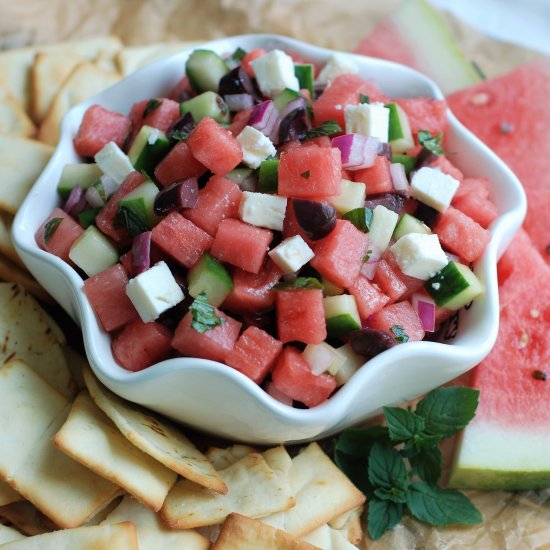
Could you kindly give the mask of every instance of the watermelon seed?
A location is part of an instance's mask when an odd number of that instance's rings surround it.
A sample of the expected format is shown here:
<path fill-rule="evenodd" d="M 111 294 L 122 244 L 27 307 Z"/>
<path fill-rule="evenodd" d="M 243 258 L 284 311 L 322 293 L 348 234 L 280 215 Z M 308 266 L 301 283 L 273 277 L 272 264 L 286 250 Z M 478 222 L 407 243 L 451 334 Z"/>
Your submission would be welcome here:
<path fill-rule="evenodd" d="M 546 254 L 550 255 L 550 245 L 547 245 L 545 249 Z"/>
<path fill-rule="evenodd" d="M 520 349 L 525 348 L 528 344 L 529 340 L 529 336 L 528 334 L 524 332 L 521 336 L 519 340 L 519 347 Z"/>
<path fill-rule="evenodd" d="M 543 371 L 537 369 L 532 371 L 532 377 L 537 380 L 546 381 L 548 377 L 547 373 Z"/>
<path fill-rule="evenodd" d="M 534 319 L 538 318 L 540 315 L 540 311 L 536 309 L 531 309 L 530 312 L 530 316 Z"/>
<path fill-rule="evenodd" d="M 508 122 L 504 122 L 500 123 L 499 129 L 502 134 L 508 134 L 513 132 L 514 128 L 513 124 L 512 124 Z"/>

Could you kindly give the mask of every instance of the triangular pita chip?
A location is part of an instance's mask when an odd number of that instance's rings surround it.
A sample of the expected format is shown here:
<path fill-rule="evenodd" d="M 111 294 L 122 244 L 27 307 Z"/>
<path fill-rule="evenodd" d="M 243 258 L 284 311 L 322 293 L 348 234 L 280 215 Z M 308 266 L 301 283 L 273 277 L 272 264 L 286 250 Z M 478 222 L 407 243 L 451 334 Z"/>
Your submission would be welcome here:
<path fill-rule="evenodd" d="M 182 432 L 181 429 L 148 411 L 117 396 L 98 381 L 89 368 L 84 370 L 84 378 L 92 399 L 115 424 L 124 436 L 140 449 L 171 469 L 188 479 L 200 485 L 217 492 L 226 492 L 227 488 L 221 477 L 208 460 Z"/>
<path fill-rule="evenodd" d="M 268 525 L 259 520 L 250 518 L 236 513 L 232 513 L 226 519 L 218 537 L 211 550 L 319 550 L 319 547 L 309 543 Z"/>
<path fill-rule="evenodd" d="M 135 526 L 130 522 L 110 524 L 61 530 L 34 536 L 11 542 L 2 546 L 2 550 L 52 550 L 69 549 L 118 550 L 139 550 Z"/>
<path fill-rule="evenodd" d="M 34 505 L 60 527 L 67 528 L 80 525 L 117 495 L 119 488 L 68 457 L 55 447 L 51 439 L 64 422 L 70 406 L 68 401 L 21 361 L 11 360 L 0 371 L 0 437 L 3 447 L 0 457 L 0 477 Z"/>
<path fill-rule="evenodd" d="M 87 392 L 81 392 L 77 397 L 65 422 L 53 440 L 56 446 L 69 456 L 104 478 L 109 480 L 123 488 L 151 509 L 158 511 L 170 489 L 176 481 L 177 474 L 141 451 L 126 439 L 103 412 L 95 404 Z"/>
<path fill-rule="evenodd" d="M 18 540 L 25 538 L 25 536 L 14 528 L 0 524 L 0 545 L 13 541 Z"/>
<path fill-rule="evenodd" d="M 9 259 L 0 254 L 0 280 L 9 283 L 19 285 L 25 289 L 29 293 L 36 298 L 46 303 L 53 303 L 53 299 L 44 289 L 32 276 L 29 272 L 16 265 Z"/>
<path fill-rule="evenodd" d="M 16 137 L 21 137 L 30 138 L 34 136 L 36 132 L 36 128 L 34 124 L 18 101 L 0 89 L 0 134 L 8 135 Z"/>
<path fill-rule="evenodd" d="M 53 146 L 59 141 L 61 120 L 67 111 L 74 106 L 88 99 L 116 83 L 120 78 L 120 74 L 110 72 L 103 69 L 91 62 L 85 61 L 76 66 L 67 78 L 55 96 L 46 115 L 43 120 L 38 132 L 38 140 Z"/>
<path fill-rule="evenodd" d="M 28 536 L 40 534 L 58 529 L 58 526 L 54 523 L 28 501 L 22 500 L 8 505 L 0 507 L 0 518 L 8 523 L 12 525 L 22 533 Z"/>
<path fill-rule="evenodd" d="M 16 251 L 11 236 L 11 230 L 14 216 L 11 214 L 0 210 L 0 252 L 11 261 L 18 265 L 21 269 L 26 270 L 26 266 L 22 261 Z"/>
<path fill-rule="evenodd" d="M 331 528 L 328 524 L 324 524 L 313 531 L 304 536 L 303 540 L 307 541 L 325 550 L 356 550 L 357 547 L 353 544 L 349 542 L 344 534 L 338 530 Z"/>
<path fill-rule="evenodd" d="M 339 516 L 328 523 L 329 526 L 341 532 L 347 539 L 347 540 L 353 544 L 358 544 L 364 537 L 361 518 L 365 509 L 362 505 L 346 513 Z"/>
<path fill-rule="evenodd" d="M 136 525 L 140 550 L 153 550 L 175 548 L 181 548 L 187 550 L 209 550 L 211 541 L 194 530 L 169 530 L 161 522 L 159 516 L 132 497 L 127 495 L 103 522 L 111 524 L 126 521 L 130 521 Z"/>
<path fill-rule="evenodd" d="M 76 386 L 68 369 L 62 349 L 59 343 L 59 333 L 50 316 L 46 314 L 37 302 L 20 286 L 10 283 L 0 283 L 0 340 L 2 344 L 0 351 L 0 365 L 10 359 L 17 358 L 23 360 L 47 382 L 66 397 L 72 397 L 76 392 Z"/>
<path fill-rule="evenodd" d="M 253 452 L 258 452 L 257 449 L 247 445 L 239 444 L 235 444 L 226 448 L 210 447 L 206 453 L 206 455 L 216 470 L 223 470 L 243 457 Z"/>
<path fill-rule="evenodd" d="M 186 480 L 179 480 L 169 493 L 161 511 L 161 516 L 164 523 L 173 529 L 191 528 L 220 523 L 224 521 L 229 513 L 235 512 L 252 517 L 259 518 L 290 508 L 294 502 L 287 479 L 271 468 L 261 454 L 251 453 L 220 472 L 228 488 L 228 493 L 224 495 L 216 494 Z"/>
<path fill-rule="evenodd" d="M 0 481 L 0 507 L 11 503 L 16 502 L 22 499 L 21 495 L 12 489 L 6 482 Z"/>
<path fill-rule="evenodd" d="M 15 137 L 0 135 L 0 208 L 14 215 L 49 160 L 53 152 L 53 147 L 37 141 Z"/>

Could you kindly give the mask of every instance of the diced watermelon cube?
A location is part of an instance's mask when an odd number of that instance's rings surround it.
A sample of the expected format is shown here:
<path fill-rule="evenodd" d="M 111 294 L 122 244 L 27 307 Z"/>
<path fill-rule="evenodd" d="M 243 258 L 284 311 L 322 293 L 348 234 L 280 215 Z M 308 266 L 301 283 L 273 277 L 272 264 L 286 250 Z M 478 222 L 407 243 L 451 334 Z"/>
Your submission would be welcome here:
<path fill-rule="evenodd" d="M 131 239 L 125 227 L 115 227 L 115 219 L 119 210 L 118 201 L 137 187 L 143 183 L 146 179 L 144 175 L 137 171 L 129 174 L 120 186 L 111 197 L 103 208 L 96 217 L 95 223 L 100 230 L 120 245 L 127 245 L 131 243 Z"/>
<path fill-rule="evenodd" d="M 353 179 L 357 182 L 363 182 L 366 186 L 366 194 L 369 195 L 390 192 L 394 190 L 393 183 L 390 171 L 390 162 L 387 157 L 378 155 L 376 158 L 374 165 L 370 167 L 355 171 Z"/>
<path fill-rule="evenodd" d="M 124 369 L 132 371 L 139 371 L 168 358 L 171 352 L 171 345 L 172 335 L 169 329 L 160 323 L 154 322 L 145 323 L 139 318 L 125 326 L 123 330 L 112 340 L 112 351 L 115 359 Z"/>
<path fill-rule="evenodd" d="M 390 304 L 401 298 L 407 291 L 407 287 L 395 271 L 385 259 L 383 259 L 379 262 L 374 274 L 373 281 L 379 287 L 382 292 L 390 298 Z"/>
<path fill-rule="evenodd" d="M 451 176 L 460 182 L 464 179 L 463 173 L 447 158 L 443 155 L 440 155 L 431 163 L 428 165 L 432 168 L 439 168 L 442 172 Z"/>
<path fill-rule="evenodd" d="M 461 182 L 453 197 L 452 202 L 453 203 L 457 200 L 471 194 L 475 194 L 483 198 L 488 198 L 490 193 L 489 186 L 489 180 L 486 178 L 464 178 Z"/>
<path fill-rule="evenodd" d="M 339 195 L 341 191 L 341 160 L 340 151 L 335 148 L 315 147 L 298 147 L 281 154 L 278 172 L 278 194 L 281 196 L 301 198 L 322 198 L 330 196 Z"/>
<path fill-rule="evenodd" d="M 214 312 L 219 318 L 224 319 L 223 323 L 202 333 L 195 330 L 192 326 L 192 313 L 188 312 L 179 323 L 176 329 L 172 342 L 172 346 L 183 355 L 191 357 L 197 357 L 222 362 L 226 356 L 234 347 L 240 332 L 241 323 L 230 317 L 216 308 L 214 308 Z"/>
<path fill-rule="evenodd" d="M 250 312 L 258 312 L 269 308 L 274 304 L 275 298 L 275 291 L 271 290 L 274 285 L 277 284 L 282 276 L 281 270 L 268 258 L 266 262 L 257 274 L 252 273 L 238 268 L 233 269 L 232 275 L 233 289 L 224 302 L 222 307 L 237 312 L 243 311 Z"/>
<path fill-rule="evenodd" d="M 211 248 L 211 255 L 220 261 L 229 263 L 246 271 L 253 273 L 259 272 L 265 260 L 269 245 L 273 237 L 273 233 L 268 229 L 256 227 L 233 218 L 228 218 L 221 221 Z"/>
<path fill-rule="evenodd" d="M 327 236 L 313 244 L 313 250 L 315 255 L 309 264 L 324 277 L 339 286 L 347 288 L 351 286 L 357 277 L 362 266 L 368 243 L 364 233 L 359 230 L 350 222 L 346 220 L 337 220 L 335 229 Z"/>
<path fill-rule="evenodd" d="M 187 144 L 185 141 L 180 141 L 157 165 L 154 173 L 155 177 L 162 186 L 166 187 L 178 180 L 183 180 L 192 177 L 200 177 L 207 169 L 195 159 L 191 153 Z"/>
<path fill-rule="evenodd" d="M 212 237 L 176 211 L 173 211 L 152 229 L 152 242 L 161 250 L 184 266 L 190 268 L 194 266 L 205 252 L 211 248 L 213 240 Z"/>
<path fill-rule="evenodd" d="M 385 305 L 389 303 L 390 298 L 381 291 L 376 284 L 372 283 L 364 276 L 360 274 L 349 289 L 350 294 L 354 295 L 361 321 L 365 321 L 369 316 L 381 310 Z"/>
<path fill-rule="evenodd" d="M 118 263 L 105 270 L 88 278 L 84 283 L 83 289 L 102 327 L 106 332 L 110 332 L 120 328 L 138 317 L 137 311 L 126 294 L 126 286 L 129 280 L 127 273 L 121 264 Z"/>
<path fill-rule="evenodd" d="M 308 407 L 313 407 L 318 405 L 325 401 L 336 388 L 336 381 L 334 377 L 327 374 L 323 374 L 317 375 L 313 374 L 309 365 L 298 350 L 290 346 L 284 348 L 272 373 L 272 380 L 273 386 L 284 394 L 294 399 L 303 403 Z"/>
<path fill-rule="evenodd" d="M 320 136 L 309 140 L 304 143 L 304 145 L 308 145 L 306 144 L 312 145 L 314 144 L 321 148 L 326 147 L 332 147 L 332 141 L 330 137 L 328 136 Z"/>
<path fill-rule="evenodd" d="M 308 238 L 306 234 L 298 222 L 295 213 L 292 198 L 287 203 L 283 225 L 282 237 L 285 239 L 296 235 L 300 235 L 311 248 L 312 241 Z"/>
<path fill-rule="evenodd" d="M 204 117 L 198 124 L 189 135 L 187 143 L 194 157 L 216 175 L 225 175 L 232 170 L 242 161 L 243 155 L 241 145 L 232 133 L 224 128 L 210 117 Z"/>
<path fill-rule="evenodd" d="M 70 248 L 75 241 L 84 231 L 82 227 L 68 214 L 59 208 L 55 208 L 45 221 L 39 228 L 35 234 L 35 239 L 39 247 L 46 251 L 59 257 L 70 265 L 74 267 L 74 263 L 70 260 L 69 256 Z M 48 231 L 48 239 L 46 243 L 46 226 L 50 228 Z M 59 224 L 51 220 L 60 219 Z M 57 225 L 54 230 L 55 223 Z"/>
<path fill-rule="evenodd" d="M 246 109 L 234 114 L 232 121 L 228 128 L 232 135 L 236 137 L 240 134 L 243 129 L 247 126 L 250 116 L 252 110 Z"/>
<path fill-rule="evenodd" d="M 189 98 L 192 94 L 192 90 L 187 76 L 183 76 L 176 84 L 172 89 L 169 95 L 169 98 L 177 102 L 181 102 Z"/>
<path fill-rule="evenodd" d="M 276 298 L 277 326 L 279 339 L 284 343 L 293 341 L 297 341 L 309 344 L 317 344 L 325 340 L 327 335 L 323 304 L 323 291 L 315 289 L 310 290 L 294 289 L 292 290 L 276 290 Z"/>
<path fill-rule="evenodd" d="M 122 148 L 128 135 L 131 130 L 131 123 L 130 118 L 122 114 L 110 111 L 98 105 L 92 105 L 86 111 L 74 140 L 74 146 L 77 153 L 84 157 L 92 157 L 108 143 L 112 141 Z"/>
<path fill-rule="evenodd" d="M 230 218 L 238 218 L 239 206 L 242 195 L 241 191 L 235 182 L 220 176 L 213 176 L 209 180 L 205 187 L 200 190 L 198 200 L 194 208 L 183 211 L 184 216 L 213 237 L 216 235 L 220 223 L 223 219 Z"/>
<path fill-rule="evenodd" d="M 255 382 L 260 384 L 271 369 L 282 350 L 282 343 L 264 331 L 254 326 L 249 326 L 241 335 L 238 339 L 234 347 L 225 357 L 224 362 L 244 374 Z"/>
<path fill-rule="evenodd" d="M 180 106 L 178 102 L 167 98 L 157 98 L 159 99 L 145 100 L 141 101 L 134 104 L 130 112 L 129 116 L 132 122 L 132 132 L 135 137 L 143 125 L 147 125 L 158 129 L 164 132 L 180 117 Z M 149 102 L 158 102 L 158 105 L 151 109 L 152 103 Z M 150 112 L 145 115 L 145 111 L 148 107 Z"/>
<path fill-rule="evenodd" d="M 246 54 L 242 60 L 241 64 L 243 68 L 251 77 L 255 76 L 254 70 L 250 63 L 256 59 L 266 54 L 268 52 L 262 48 L 254 48 Z"/>
<path fill-rule="evenodd" d="M 412 133 L 416 134 L 421 130 L 425 130 L 430 132 L 435 135 L 441 132 L 445 132 L 448 122 L 446 112 L 447 106 L 445 100 L 440 100 L 424 98 L 399 98 L 394 100 L 404 110 L 408 117 Z"/>
<path fill-rule="evenodd" d="M 462 196 L 455 200 L 453 200 L 453 206 L 471 218 L 485 228 L 487 228 L 490 223 L 496 219 L 498 215 L 498 211 L 493 202 L 475 193 L 470 193 L 472 194 Z"/>
<path fill-rule="evenodd" d="M 481 256 L 486 246 L 491 238 L 491 233 L 471 218 L 456 208 L 450 207 L 442 213 L 433 229 L 438 236 L 442 246 L 462 258 L 468 262 L 472 262 Z"/>
<path fill-rule="evenodd" d="M 312 109 L 314 117 L 314 125 L 317 126 L 328 120 L 334 120 L 339 124 L 343 131 L 345 130 L 344 110 L 346 105 L 355 105 L 359 104 L 361 94 L 368 95 L 371 101 L 377 101 L 381 100 L 386 102 L 384 97 L 376 87 L 355 74 L 345 74 L 337 77 L 328 85 L 319 98 L 312 102 Z"/>
<path fill-rule="evenodd" d="M 422 324 L 417 313 L 409 301 L 402 301 L 400 302 L 388 305 L 370 317 L 368 323 L 368 327 L 386 331 L 395 335 L 391 328 L 398 327 L 408 336 L 408 341 L 419 341 L 423 339 L 425 334 Z"/>

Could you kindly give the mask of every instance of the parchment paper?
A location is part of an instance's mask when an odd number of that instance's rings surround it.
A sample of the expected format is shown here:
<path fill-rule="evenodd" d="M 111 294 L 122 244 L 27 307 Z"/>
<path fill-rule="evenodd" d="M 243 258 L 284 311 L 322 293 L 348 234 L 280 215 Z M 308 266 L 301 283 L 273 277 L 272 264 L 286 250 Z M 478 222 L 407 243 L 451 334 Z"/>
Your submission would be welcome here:
<path fill-rule="evenodd" d="M 0 49 L 108 34 L 118 35 L 128 46 L 173 40 L 198 40 L 251 32 L 271 32 L 287 35 L 319 45 L 342 50 L 353 50 L 385 14 L 395 8 L 399 0 L 170 0 L 0 0 Z M 444 549 L 472 548 L 484 550 L 522 549 L 536 550 L 550 547 L 550 490 L 518 493 L 500 492 L 466 492 L 486 517 L 484 523 L 477 527 L 431 528 L 405 517 L 399 526 L 375 543 L 367 539 L 363 548 L 378 549 Z M 469 58 L 474 59 L 488 76 L 496 76 L 539 55 L 516 46 L 493 41 L 461 24 L 450 16 L 443 15 Z M 452 441 L 445 451 L 447 464 L 451 458 Z"/>

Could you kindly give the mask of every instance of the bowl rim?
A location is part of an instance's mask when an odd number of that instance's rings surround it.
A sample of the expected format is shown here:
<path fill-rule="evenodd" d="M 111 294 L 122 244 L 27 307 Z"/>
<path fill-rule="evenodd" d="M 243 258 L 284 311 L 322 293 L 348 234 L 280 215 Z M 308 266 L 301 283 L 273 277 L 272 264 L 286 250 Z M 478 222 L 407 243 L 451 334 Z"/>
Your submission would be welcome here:
<path fill-rule="evenodd" d="M 98 323 L 91 307 L 81 288 L 82 280 L 75 270 L 59 258 L 38 248 L 32 235 L 32 243 L 25 236 L 25 220 L 32 214 L 33 194 L 32 189 L 16 214 L 12 229 L 12 238 L 17 249 L 55 268 L 71 290 L 78 306 L 78 319 L 82 329 L 86 353 L 94 371 L 110 387 L 122 384 L 132 386 L 151 382 L 177 370 L 185 372 L 197 369 L 205 369 L 239 385 L 264 407 L 280 418 L 294 425 L 313 424 L 330 418 L 335 419 L 346 409 L 346 403 L 354 402 L 363 387 L 384 364 L 412 355 L 420 357 L 427 353 L 448 362 L 450 354 L 457 361 L 474 365 L 487 355 L 496 340 L 498 328 L 498 287 L 496 283 L 496 261 L 525 217 L 526 205 L 525 194 L 517 178 L 495 154 L 473 134 L 466 130 L 447 107 L 450 131 L 464 133 L 469 141 L 505 173 L 516 197 L 516 208 L 499 216 L 491 228 L 492 238 L 478 265 L 492 284 L 488 285 L 486 294 L 488 315 L 497 315 L 484 335 L 485 346 L 481 349 L 430 341 L 410 342 L 405 346 L 397 346 L 367 362 L 353 376 L 349 381 L 324 403 L 311 409 L 298 409 L 279 403 L 260 387 L 245 376 L 221 363 L 203 359 L 178 357 L 163 361 L 139 372 L 127 372 L 113 360 L 114 367 L 102 365 L 98 358 L 98 341 L 90 323 Z M 44 181 L 66 151 L 72 121 L 83 114 L 86 108 L 94 103 L 100 103 L 112 93 L 140 80 L 155 67 L 160 67 L 171 59 L 186 55 L 196 49 L 250 41 L 279 44 L 289 49 L 304 50 L 326 58 L 335 53 L 342 54 L 358 61 L 360 65 L 397 67 L 422 81 L 431 91 L 434 99 L 445 99 L 437 85 L 426 76 L 408 67 L 388 61 L 346 52 L 340 52 L 308 44 L 295 39 L 273 34 L 248 34 L 222 38 L 190 46 L 177 53 L 147 65 L 101 93 L 73 107 L 65 116 L 62 123 L 60 140 L 48 164 L 32 188 L 46 185 Z"/>

